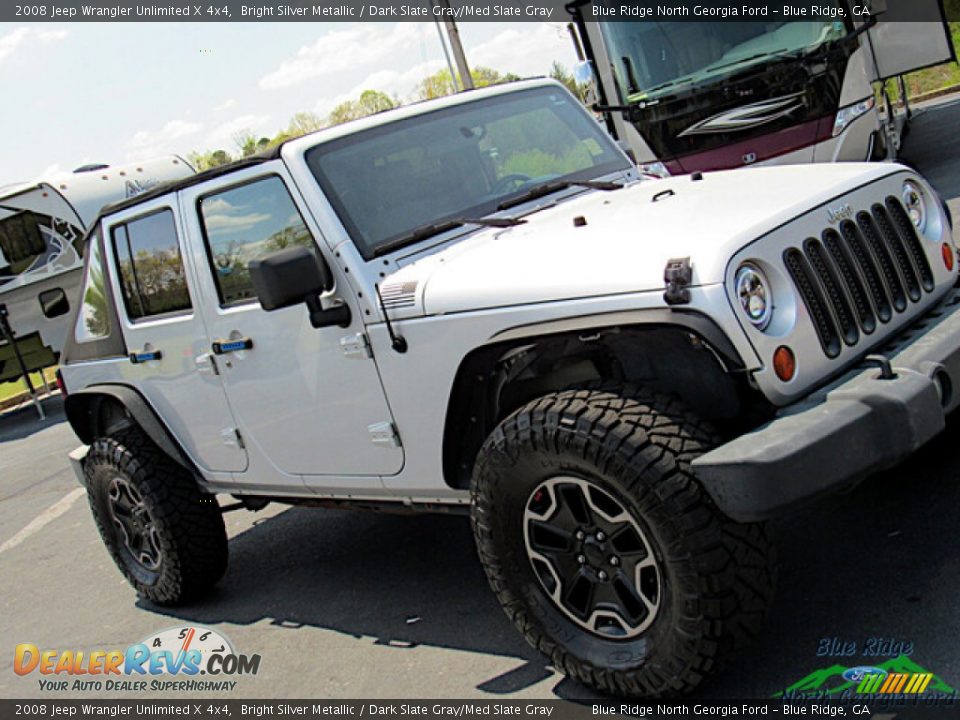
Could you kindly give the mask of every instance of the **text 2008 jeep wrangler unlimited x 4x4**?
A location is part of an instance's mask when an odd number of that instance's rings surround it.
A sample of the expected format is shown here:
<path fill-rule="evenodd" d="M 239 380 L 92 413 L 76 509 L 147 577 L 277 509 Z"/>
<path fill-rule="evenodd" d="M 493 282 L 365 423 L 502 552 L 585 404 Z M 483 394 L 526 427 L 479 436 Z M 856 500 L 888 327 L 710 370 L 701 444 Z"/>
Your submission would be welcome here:
<path fill-rule="evenodd" d="M 861 164 L 752 169 L 646 181 L 585 109 L 552 81 L 526 81 L 400 109 L 287 142 L 277 152 L 198 175 L 106 209 L 90 234 L 83 299 L 63 365 L 69 422 L 86 445 L 71 455 L 105 544 L 139 594 L 159 604 L 175 603 L 211 587 L 224 573 L 228 545 L 215 493 L 231 493 L 252 509 L 268 502 L 469 511 L 481 561 L 500 602 L 521 633 L 563 672 L 605 691 L 653 696 L 689 690 L 724 656 L 760 629 L 775 576 L 763 519 L 896 462 L 937 434 L 960 397 L 960 316 L 955 253 L 947 211 L 929 185 L 905 166 Z"/>

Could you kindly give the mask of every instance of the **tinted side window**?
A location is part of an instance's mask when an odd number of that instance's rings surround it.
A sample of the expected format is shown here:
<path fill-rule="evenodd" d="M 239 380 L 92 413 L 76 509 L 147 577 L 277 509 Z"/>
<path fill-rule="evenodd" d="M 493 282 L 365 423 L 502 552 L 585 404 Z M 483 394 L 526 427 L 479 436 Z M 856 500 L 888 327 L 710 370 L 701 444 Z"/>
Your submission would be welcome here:
<path fill-rule="evenodd" d="M 169 209 L 114 227 L 112 233 L 121 289 L 128 317 L 132 320 L 189 310 L 191 305 L 173 214 Z"/>
<path fill-rule="evenodd" d="M 108 313 L 104 271 L 100 249 L 99 235 L 92 235 L 89 242 L 89 257 L 83 286 L 82 305 L 78 315 L 75 337 L 78 342 L 88 342 L 103 338 L 108 336 L 110 327 Z"/>
<path fill-rule="evenodd" d="M 257 297 L 251 282 L 248 267 L 250 261 L 272 252 L 296 245 L 314 248 L 313 240 L 282 179 L 273 176 L 201 198 L 199 210 L 220 302 L 223 306 L 251 301 Z"/>

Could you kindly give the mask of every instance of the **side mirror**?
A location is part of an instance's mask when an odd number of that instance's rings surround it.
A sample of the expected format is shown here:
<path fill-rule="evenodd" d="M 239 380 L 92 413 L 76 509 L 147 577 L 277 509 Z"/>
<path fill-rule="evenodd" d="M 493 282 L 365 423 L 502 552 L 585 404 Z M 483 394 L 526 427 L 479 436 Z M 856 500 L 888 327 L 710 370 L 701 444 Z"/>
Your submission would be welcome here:
<path fill-rule="evenodd" d="M 320 299 L 322 293 L 333 288 L 333 275 L 325 260 L 306 247 L 293 247 L 271 253 L 251 261 L 248 266 L 251 280 L 262 308 L 269 312 L 306 302 L 310 314 L 311 323 L 315 329 L 332 325 L 349 326 L 351 315 L 348 305 L 340 304 L 327 309 L 323 308 Z"/>

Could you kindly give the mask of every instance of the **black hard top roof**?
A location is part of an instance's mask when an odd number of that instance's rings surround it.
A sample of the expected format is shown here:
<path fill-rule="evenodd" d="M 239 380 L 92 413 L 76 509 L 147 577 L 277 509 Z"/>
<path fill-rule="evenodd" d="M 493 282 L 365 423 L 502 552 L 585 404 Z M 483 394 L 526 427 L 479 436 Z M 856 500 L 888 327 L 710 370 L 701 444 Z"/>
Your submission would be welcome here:
<path fill-rule="evenodd" d="M 103 207 L 93 225 L 97 224 L 105 215 L 118 211 L 130 208 L 164 195 L 197 185 L 211 179 L 219 177 L 240 169 L 257 165 L 280 158 L 282 144 L 263 152 L 251 155 L 229 163 L 202 171 L 193 175 L 174 181 L 162 183 L 138 195 L 108 204 Z"/>

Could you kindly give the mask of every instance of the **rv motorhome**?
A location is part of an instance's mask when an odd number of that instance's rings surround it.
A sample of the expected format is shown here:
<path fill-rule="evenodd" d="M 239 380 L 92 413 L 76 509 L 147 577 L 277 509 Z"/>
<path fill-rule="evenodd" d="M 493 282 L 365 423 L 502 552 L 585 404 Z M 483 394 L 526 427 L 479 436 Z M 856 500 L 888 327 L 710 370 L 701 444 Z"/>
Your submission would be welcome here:
<path fill-rule="evenodd" d="M 592 21 L 615 12 L 615 0 L 579 0 L 567 6 L 575 20 L 574 41 L 583 62 L 578 69 L 579 78 L 593 80 L 598 109 L 604 112 L 609 131 L 632 151 L 639 163 L 659 175 L 741 167 L 746 165 L 895 159 L 910 113 L 907 105 L 897 112 L 883 84 L 878 103 L 873 84 L 895 77 L 900 81 L 901 97 L 906 98 L 902 76 L 909 72 L 956 59 L 940 0 L 886 0 L 885 8 L 867 16 L 851 0 L 825 0 L 821 18 L 798 21 L 739 21 L 691 18 L 681 21 Z M 919 18 L 939 17 L 941 21 L 903 21 L 903 14 Z"/>
<path fill-rule="evenodd" d="M 168 156 L 121 166 L 89 165 L 40 180 L 0 187 L 0 309 L 16 340 L 16 348 L 0 334 L 0 382 L 18 380 L 22 374 L 21 359 L 28 370 L 35 371 L 56 364 L 68 329 L 71 307 L 78 299 L 82 265 L 82 241 L 85 231 L 105 204 L 132 197 L 159 184 L 183 178 L 195 172 L 188 162 L 177 156 Z"/>

